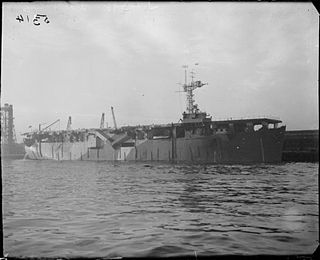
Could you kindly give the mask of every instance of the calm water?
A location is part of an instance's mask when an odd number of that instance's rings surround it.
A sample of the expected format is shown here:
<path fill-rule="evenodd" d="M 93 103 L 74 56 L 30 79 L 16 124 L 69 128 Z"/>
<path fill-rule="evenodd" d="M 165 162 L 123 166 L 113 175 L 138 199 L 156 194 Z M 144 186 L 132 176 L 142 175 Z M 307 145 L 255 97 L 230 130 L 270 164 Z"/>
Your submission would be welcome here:
<path fill-rule="evenodd" d="M 3 162 L 3 182 L 4 240 L 5 252 L 12 256 L 46 256 L 51 257 L 92 256 L 104 256 L 108 257 L 195 255 L 224 254 L 303 254 L 312 253 L 317 246 L 318 232 L 318 164 L 296 163 L 279 165 L 223 166 L 152 164 L 153 165 L 126 163 L 117 164 L 102 162 L 68 162 L 15 160 Z"/>

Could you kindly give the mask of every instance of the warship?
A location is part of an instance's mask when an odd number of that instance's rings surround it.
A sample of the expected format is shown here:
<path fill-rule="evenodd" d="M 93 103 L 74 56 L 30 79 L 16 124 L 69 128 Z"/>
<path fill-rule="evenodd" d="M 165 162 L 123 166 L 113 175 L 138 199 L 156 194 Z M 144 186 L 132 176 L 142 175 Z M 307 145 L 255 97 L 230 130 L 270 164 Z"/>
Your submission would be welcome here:
<path fill-rule="evenodd" d="M 178 123 L 155 125 L 145 125 L 117 127 L 113 107 L 111 107 L 114 124 L 114 128 L 104 128 L 104 114 L 102 114 L 100 128 L 94 128 L 71 130 L 71 116 L 69 118 L 66 130 L 51 131 L 50 127 L 58 121 L 54 122 L 45 128 L 23 134 L 26 154 L 25 158 L 43 160 L 83 160 L 106 161 L 125 161 L 142 162 L 151 161 L 158 162 L 193 163 L 226 164 L 269 163 L 281 163 L 285 127 L 279 125 L 282 121 L 268 117 L 224 120 L 212 120 L 211 116 L 199 109 L 194 98 L 194 90 L 208 84 L 194 78 L 188 83 L 185 75 L 185 82 L 182 86 L 187 98 L 187 107 Z"/>

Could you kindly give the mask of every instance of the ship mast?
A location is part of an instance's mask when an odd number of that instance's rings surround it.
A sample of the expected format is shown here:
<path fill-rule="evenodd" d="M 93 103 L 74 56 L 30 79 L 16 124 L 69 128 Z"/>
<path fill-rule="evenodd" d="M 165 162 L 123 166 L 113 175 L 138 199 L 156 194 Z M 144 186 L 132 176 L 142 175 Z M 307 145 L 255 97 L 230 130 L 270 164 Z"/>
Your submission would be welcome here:
<path fill-rule="evenodd" d="M 186 107 L 187 113 L 192 114 L 197 113 L 199 110 L 197 104 L 193 104 L 195 103 L 193 91 L 196 89 L 201 87 L 207 84 L 208 83 L 203 83 L 200 81 L 194 81 L 194 71 L 191 71 L 191 79 L 192 77 L 191 83 L 188 84 L 187 81 L 187 70 L 188 66 L 184 64 L 183 68 L 185 68 L 185 83 L 183 86 L 183 91 L 187 93 L 187 109 Z"/>

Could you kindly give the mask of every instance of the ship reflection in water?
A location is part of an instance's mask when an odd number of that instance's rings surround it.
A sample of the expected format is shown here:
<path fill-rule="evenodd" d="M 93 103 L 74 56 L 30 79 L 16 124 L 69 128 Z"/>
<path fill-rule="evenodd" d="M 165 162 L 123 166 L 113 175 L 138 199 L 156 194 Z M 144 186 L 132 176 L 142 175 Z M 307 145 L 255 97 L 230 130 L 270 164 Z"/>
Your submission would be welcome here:
<path fill-rule="evenodd" d="M 4 192 L 3 197 L 4 219 L 4 240 L 5 252 L 12 256 L 26 256 L 69 257 L 73 256 L 96 257 L 161 256 L 186 255 L 201 255 L 224 254 L 303 254 L 312 253 L 317 246 L 318 230 L 318 203 L 317 186 L 318 164 L 300 163 L 293 163 L 277 165 L 190 165 L 127 163 L 116 163 L 77 161 L 46 161 L 16 160 L 3 162 L 3 170 Z"/>

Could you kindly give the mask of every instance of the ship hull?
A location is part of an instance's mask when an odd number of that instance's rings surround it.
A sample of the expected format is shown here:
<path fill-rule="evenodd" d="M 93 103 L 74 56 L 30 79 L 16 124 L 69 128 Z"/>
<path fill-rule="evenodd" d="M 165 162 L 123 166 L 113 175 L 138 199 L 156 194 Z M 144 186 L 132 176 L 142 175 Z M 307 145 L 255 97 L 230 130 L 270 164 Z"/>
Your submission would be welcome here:
<path fill-rule="evenodd" d="M 282 152 L 285 129 L 284 127 L 277 129 L 268 129 L 255 132 L 247 133 L 240 133 L 236 136 L 227 141 L 222 149 L 225 152 L 221 162 L 225 163 L 253 163 L 257 162 L 262 163 L 274 163 L 281 162 L 282 156 Z"/>
<path fill-rule="evenodd" d="M 217 134 L 207 136 L 175 138 L 167 138 L 136 140 L 132 146 L 128 147 L 113 147 L 109 142 L 100 142 L 100 146 L 94 146 L 90 143 L 85 141 L 79 142 L 52 143 L 48 142 L 36 143 L 29 147 L 25 147 L 27 158 L 31 159 L 72 160 L 114 161 L 148 161 L 171 162 L 196 163 L 209 163 L 213 164 L 218 163 L 281 163 L 283 141 L 284 137 L 285 127 L 274 129 L 266 129 L 261 131 L 237 133 L 237 135 Z"/>

